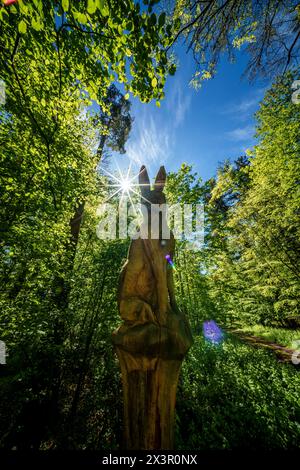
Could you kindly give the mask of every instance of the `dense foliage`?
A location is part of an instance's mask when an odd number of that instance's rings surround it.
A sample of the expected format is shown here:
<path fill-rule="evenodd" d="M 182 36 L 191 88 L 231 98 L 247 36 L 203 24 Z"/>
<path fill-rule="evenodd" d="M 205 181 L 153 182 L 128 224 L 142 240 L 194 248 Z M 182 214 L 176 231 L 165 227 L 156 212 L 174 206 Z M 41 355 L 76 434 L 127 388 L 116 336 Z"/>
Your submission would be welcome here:
<path fill-rule="evenodd" d="M 178 420 L 178 449 L 232 449 L 239 448 L 258 449 L 295 448 L 299 446 L 299 421 L 300 417 L 299 396 L 299 373 L 292 366 L 276 364 L 273 357 L 264 351 L 253 349 L 230 336 L 218 345 L 212 345 L 201 337 L 197 338 L 194 346 L 183 366 L 182 378 L 179 389 L 177 406 Z"/>
<path fill-rule="evenodd" d="M 248 55 L 248 63 L 245 71 L 249 78 L 253 79 L 260 75 L 272 78 L 279 73 L 284 73 L 289 68 L 298 64 L 300 40 L 300 15 L 299 2 L 295 0 L 270 0 L 266 1 L 256 0 L 176 0 L 173 12 L 174 18 L 181 20 L 181 26 L 176 37 L 184 37 L 187 44 L 187 49 L 192 50 L 196 66 L 196 70 L 192 82 L 196 87 L 200 85 L 202 81 L 211 78 L 215 73 L 223 54 L 227 55 L 230 61 L 234 61 L 239 50 Z"/>
<path fill-rule="evenodd" d="M 217 179 L 213 184 L 209 205 L 212 231 L 208 245 L 209 254 L 208 258 L 214 260 L 211 269 L 212 292 L 217 304 L 233 322 L 260 323 L 272 325 L 288 325 L 289 319 L 299 319 L 299 276 L 300 272 L 299 259 L 300 250 L 299 239 L 299 205 L 300 201 L 299 184 L 299 153 L 300 109 L 291 102 L 291 86 L 294 76 L 290 73 L 279 78 L 267 93 L 257 114 L 257 132 L 258 142 L 250 158 L 239 159 L 234 165 L 226 164 L 219 171 Z"/>
<path fill-rule="evenodd" d="M 93 438 L 93 446 L 110 446 L 111 432 L 104 419 L 110 420 L 114 394 L 98 396 L 97 385 L 110 379 L 118 390 L 117 373 L 111 373 L 110 364 L 115 368 L 115 360 L 110 345 L 110 335 L 116 312 L 114 287 L 126 252 L 120 245 L 90 246 L 95 242 L 96 208 L 106 195 L 103 191 L 104 178 L 99 175 L 96 169 L 106 147 L 122 152 L 131 126 L 130 105 L 127 101 L 131 92 L 143 101 L 162 98 L 166 74 L 175 72 L 175 65 L 168 61 L 165 49 L 173 33 L 173 24 L 167 24 L 165 14 L 158 16 L 152 11 L 152 1 L 145 9 L 131 1 L 45 1 L 20 2 L 0 6 L 0 78 L 5 84 L 5 102 L 0 109 L 0 168 L 1 194 L 0 275 L 1 341 L 5 341 L 8 355 L 1 386 L 1 446 L 36 447 L 76 446 L 76 424 L 80 417 L 79 405 L 82 389 L 87 397 L 87 380 L 95 381 L 95 400 L 100 400 L 101 429 L 78 446 L 89 446 L 88 440 Z M 99 420 L 93 400 L 89 400 L 82 421 L 86 427 Z M 125 89 L 125 96 L 114 85 L 115 80 L 121 82 Z M 98 362 L 103 350 L 108 350 L 108 357 Z M 96 343 L 95 357 L 89 353 Z M 97 372 L 90 364 L 94 359 Z"/>
<path fill-rule="evenodd" d="M 96 234 L 98 206 L 109 197 L 108 179 L 99 172 L 99 161 L 113 149 L 123 154 L 133 120 L 130 113 L 130 92 L 145 102 L 155 99 L 159 107 L 167 74 L 175 73 L 175 66 L 166 53 L 180 31 L 181 19 L 169 19 L 164 12 L 157 14 L 156 1 L 134 2 L 130 0 L 38 1 L 21 1 L 0 8 L 0 77 L 6 83 L 6 104 L 0 107 L 0 284 L 0 339 L 7 344 L 7 363 L 1 366 L 0 415 L 0 446 L 9 449 L 111 449 L 120 447 L 122 431 L 122 394 L 118 363 L 111 344 L 111 332 L 119 323 L 116 296 L 119 272 L 126 257 L 129 240 L 99 240 Z M 216 319 L 223 328 L 234 325 L 255 331 L 272 326 L 278 342 L 300 338 L 295 326 L 299 325 L 299 170 L 300 107 L 291 102 L 291 85 L 298 73 L 289 72 L 278 79 L 267 93 L 257 115 L 258 143 L 252 154 L 222 164 L 215 179 L 203 182 L 187 163 L 169 175 L 165 193 L 170 204 L 206 204 L 205 242 L 200 250 L 191 250 L 186 240 L 177 243 L 174 274 L 178 304 L 188 317 L 195 337 L 195 343 L 184 364 L 178 394 L 176 437 L 179 449 L 233 448 L 238 447 L 267 448 L 299 446 L 299 374 L 293 366 L 278 364 L 271 355 L 246 346 L 233 336 L 226 336 L 219 346 L 208 343 L 202 336 L 203 321 Z M 122 82 L 122 93 L 115 85 Z"/>

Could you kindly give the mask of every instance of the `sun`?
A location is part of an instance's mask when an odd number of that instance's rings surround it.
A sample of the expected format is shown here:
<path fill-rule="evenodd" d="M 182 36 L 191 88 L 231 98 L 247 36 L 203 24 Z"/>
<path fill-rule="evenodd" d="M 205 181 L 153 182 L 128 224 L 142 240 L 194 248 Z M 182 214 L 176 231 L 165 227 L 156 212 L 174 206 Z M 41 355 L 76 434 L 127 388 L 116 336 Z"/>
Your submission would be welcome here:
<path fill-rule="evenodd" d="M 131 195 L 135 195 L 141 197 L 138 191 L 136 190 L 139 185 L 139 183 L 135 181 L 138 177 L 140 173 L 138 173 L 133 176 L 131 174 L 131 161 L 128 170 L 123 173 L 120 169 L 116 161 L 115 162 L 119 175 L 118 176 L 111 173 L 102 167 L 102 169 L 107 175 L 111 180 L 111 181 L 108 185 L 113 191 L 105 202 L 107 202 L 115 196 L 119 195 L 120 203 L 128 198 L 135 211 L 135 205 L 132 200 Z"/>
<path fill-rule="evenodd" d="M 120 169 L 115 159 L 114 159 L 118 172 L 118 176 L 109 172 L 103 167 L 101 168 L 111 180 L 107 186 L 113 190 L 105 202 L 107 202 L 114 197 L 118 195 L 119 197 L 119 203 L 120 205 L 128 199 L 133 209 L 135 214 L 141 214 L 141 210 L 140 205 L 133 202 L 132 196 L 136 196 L 150 204 L 150 201 L 143 196 L 137 189 L 142 185 L 137 181 L 140 174 L 140 171 L 132 176 L 131 171 L 132 162 L 130 162 L 129 168 L 123 173 Z"/>
<path fill-rule="evenodd" d="M 128 192 L 132 190 L 132 184 L 130 180 L 126 179 L 120 181 L 120 185 L 122 192 Z"/>

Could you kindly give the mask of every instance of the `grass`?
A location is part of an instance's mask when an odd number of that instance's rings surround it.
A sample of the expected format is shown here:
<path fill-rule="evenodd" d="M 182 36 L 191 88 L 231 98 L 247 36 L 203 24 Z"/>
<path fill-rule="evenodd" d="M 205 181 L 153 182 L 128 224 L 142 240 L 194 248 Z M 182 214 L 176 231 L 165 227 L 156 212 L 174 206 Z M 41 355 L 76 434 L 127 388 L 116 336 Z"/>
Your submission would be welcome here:
<path fill-rule="evenodd" d="M 181 450 L 200 450 L 245 448 L 259 450 L 298 448 L 300 444 L 300 373 L 291 365 L 277 363 L 272 354 L 267 351 L 250 347 L 231 335 L 227 335 L 222 343 L 218 345 L 209 344 L 202 336 L 197 337 L 183 365 L 177 398 L 176 449 Z"/>
<path fill-rule="evenodd" d="M 288 329 L 267 327 L 260 325 L 253 325 L 255 326 L 250 326 L 239 328 L 239 330 L 252 335 L 263 338 L 267 340 L 289 348 L 293 348 L 293 342 L 299 340 L 300 342 L 300 329 Z"/>

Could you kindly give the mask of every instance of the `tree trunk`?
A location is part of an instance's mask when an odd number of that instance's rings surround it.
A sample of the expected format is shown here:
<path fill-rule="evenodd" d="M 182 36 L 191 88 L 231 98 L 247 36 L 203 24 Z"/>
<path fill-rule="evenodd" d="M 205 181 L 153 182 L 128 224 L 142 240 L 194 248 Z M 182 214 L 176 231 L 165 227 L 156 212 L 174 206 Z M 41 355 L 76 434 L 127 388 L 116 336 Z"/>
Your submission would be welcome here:
<path fill-rule="evenodd" d="M 173 448 L 174 434 L 174 421 L 176 394 L 178 380 L 181 364 L 181 360 L 166 360 L 159 358 L 136 357 L 117 348 L 122 374 L 124 405 L 124 447 L 127 449 L 163 449 L 167 450 Z"/>

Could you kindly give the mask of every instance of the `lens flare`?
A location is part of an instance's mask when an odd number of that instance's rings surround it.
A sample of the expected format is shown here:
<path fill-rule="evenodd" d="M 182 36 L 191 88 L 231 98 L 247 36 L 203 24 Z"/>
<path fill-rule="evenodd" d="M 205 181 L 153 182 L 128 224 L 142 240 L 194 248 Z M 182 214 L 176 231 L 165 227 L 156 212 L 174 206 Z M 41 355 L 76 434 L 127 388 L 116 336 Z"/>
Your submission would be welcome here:
<path fill-rule="evenodd" d="M 224 335 L 222 330 L 221 329 L 214 320 L 209 320 L 211 321 L 205 321 L 203 324 L 203 332 L 205 339 L 214 344 L 219 344 L 222 340 Z"/>
<path fill-rule="evenodd" d="M 17 3 L 18 0 L 4 0 L 3 2 L 5 6 L 8 6 L 12 4 Z"/>
<path fill-rule="evenodd" d="M 165 255 L 165 257 L 166 259 L 170 265 L 175 271 L 175 268 L 176 270 L 175 265 L 172 260 L 170 255 L 169 254 Z"/>

